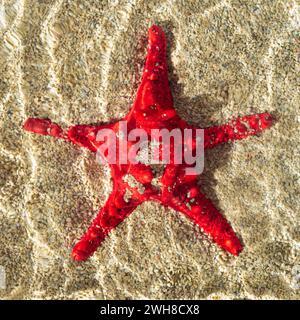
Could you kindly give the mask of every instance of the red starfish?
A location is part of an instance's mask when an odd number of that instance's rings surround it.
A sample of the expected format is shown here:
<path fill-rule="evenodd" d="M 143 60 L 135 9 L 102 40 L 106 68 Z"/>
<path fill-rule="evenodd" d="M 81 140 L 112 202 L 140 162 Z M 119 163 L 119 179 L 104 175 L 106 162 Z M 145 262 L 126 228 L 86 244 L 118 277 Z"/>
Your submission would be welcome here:
<path fill-rule="evenodd" d="M 179 165 L 173 163 L 167 164 L 160 180 L 162 186 L 159 190 L 153 186 L 153 173 L 150 166 L 145 164 L 122 164 L 118 162 L 110 165 L 113 182 L 113 189 L 105 204 L 83 237 L 73 248 L 72 257 L 77 261 L 85 260 L 91 256 L 109 233 L 113 229 L 127 217 L 138 205 L 147 200 L 153 200 L 183 213 L 199 226 L 221 247 L 232 254 L 237 255 L 242 251 L 242 245 L 229 224 L 222 215 L 204 195 L 197 184 L 197 175 L 186 175 L 185 169 L 189 166 L 185 163 Z M 187 128 L 196 131 L 195 127 L 189 125 L 178 116 L 173 106 L 173 101 L 169 85 L 166 58 L 166 42 L 164 33 L 160 27 L 153 25 L 149 30 L 149 42 L 148 51 L 141 83 L 138 90 L 136 99 L 130 111 L 121 121 L 127 121 L 128 131 L 137 128 L 144 128 L 148 133 L 151 128 L 164 128 L 169 129 L 178 128 L 182 131 Z M 65 132 L 56 124 L 47 119 L 29 118 L 24 125 L 25 130 L 44 135 L 48 135 L 66 140 L 95 152 L 101 144 L 96 138 L 98 131 L 105 128 L 109 128 L 117 132 L 120 122 L 106 125 L 73 125 Z M 258 133 L 270 127 L 273 119 L 269 113 L 262 113 L 235 119 L 224 125 L 211 127 L 204 129 L 204 148 L 208 149 L 231 140 L 239 140 Z M 143 187 L 143 193 L 123 178 L 128 175 L 133 176 Z M 123 198 L 128 191 L 132 194 L 128 202 Z M 194 137 L 191 143 L 195 143 Z"/>

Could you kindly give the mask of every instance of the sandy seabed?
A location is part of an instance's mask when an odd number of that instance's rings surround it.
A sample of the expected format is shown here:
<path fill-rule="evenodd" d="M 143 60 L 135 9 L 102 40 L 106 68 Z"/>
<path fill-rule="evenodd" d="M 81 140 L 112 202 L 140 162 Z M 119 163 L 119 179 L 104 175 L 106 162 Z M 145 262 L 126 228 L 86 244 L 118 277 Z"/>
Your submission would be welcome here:
<path fill-rule="evenodd" d="M 300 299 L 300 214 L 299 210 L 300 154 L 299 106 L 300 6 L 297 0 L 239 1 L 235 0 L 155 1 L 3 0 L 0 4 L 0 296 L 4 299 L 83 299 L 123 298 L 130 299 L 153 298 L 195 299 L 248 298 Z M 245 248 L 239 257 L 233 257 L 222 251 L 181 214 L 150 202 L 142 205 L 114 231 L 92 258 L 84 263 L 76 263 L 70 259 L 71 248 L 82 235 L 110 192 L 111 184 L 108 168 L 97 165 L 93 154 L 61 141 L 24 132 L 21 126 L 27 117 L 47 117 L 63 126 L 80 123 L 108 122 L 126 115 L 132 103 L 141 75 L 146 49 L 147 28 L 154 23 L 161 25 L 167 34 L 169 72 L 175 107 L 184 119 L 202 127 L 222 123 L 235 116 L 268 111 L 277 117 L 276 125 L 258 137 L 219 147 L 206 153 L 204 172 L 199 181 L 204 191 L 224 214 L 244 243 Z"/>

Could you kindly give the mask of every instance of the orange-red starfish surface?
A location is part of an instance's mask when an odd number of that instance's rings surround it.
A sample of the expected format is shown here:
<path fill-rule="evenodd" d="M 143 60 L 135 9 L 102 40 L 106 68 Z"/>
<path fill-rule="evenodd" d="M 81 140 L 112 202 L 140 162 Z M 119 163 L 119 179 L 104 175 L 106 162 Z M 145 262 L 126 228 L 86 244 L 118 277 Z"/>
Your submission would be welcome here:
<path fill-rule="evenodd" d="M 98 214 L 85 234 L 73 248 L 72 257 L 79 261 L 86 260 L 93 254 L 109 233 L 143 202 L 149 200 L 155 201 L 181 212 L 187 216 L 215 241 L 220 247 L 234 255 L 238 255 L 242 249 L 242 245 L 229 224 L 223 216 L 205 196 L 201 191 L 197 183 L 198 174 L 187 174 L 186 169 L 191 166 L 184 162 L 178 165 L 173 161 L 165 165 L 163 173 L 159 180 L 159 187 L 153 183 L 154 179 L 152 167 L 144 163 L 121 163 L 118 159 L 115 164 L 110 164 L 111 174 L 113 182 L 113 189 L 105 204 Z M 145 130 L 148 134 L 151 129 L 179 129 L 182 133 L 186 128 L 196 132 L 197 128 L 188 124 L 178 116 L 173 106 L 173 100 L 168 81 L 168 75 L 166 57 L 166 42 L 164 33 L 160 27 L 153 25 L 149 30 L 148 51 L 141 83 L 138 89 L 136 99 L 130 111 L 121 121 L 126 121 L 128 132 L 136 128 Z M 103 129 L 110 129 L 118 133 L 120 122 L 104 125 L 73 125 L 65 132 L 56 124 L 47 119 L 29 118 L 24 125 L 25 130 L 35 133 L 64 139 L 96 153 L 104 141 L 98 141 L 97 136 L 98 132 Z M 272 123 L 272 118 L 269 112 L 241 117 L 233 120 L 224 125 L 204 128 L 204 150 L 231 140 L 239 140 L 258 133 L 270 127 Z M 132 176 L 139 186 L 130 183 L 126 177 Z M 116 152 L 120 154 L 127 153 L 127 149 L 120 149 L 118 145 Z M 126 140 L 131 145 L 127 138 L 121 135 L 117 135 L 117 140 Z M 194 134 L 190 142 L 192 146 L 197 142 Z M 127 193 L 131 195 L 126 198 Z"/>

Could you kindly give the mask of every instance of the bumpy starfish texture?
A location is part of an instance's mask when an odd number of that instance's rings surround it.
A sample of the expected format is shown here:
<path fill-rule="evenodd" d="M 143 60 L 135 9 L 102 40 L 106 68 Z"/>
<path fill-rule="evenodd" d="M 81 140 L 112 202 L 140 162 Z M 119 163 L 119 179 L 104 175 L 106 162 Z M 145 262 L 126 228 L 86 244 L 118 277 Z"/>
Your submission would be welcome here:
<path fill-rule="evenodd" d="M 144 201 L 151 200 L 181 212 L 189 218 L 214 240 L 220 247 L 234 255 L 238 255 L 242 250 L 242 245 L 229 224 L 223 216 L 205 196 L 201 191 L 197 181 L 198 175 L 187 175 L 185 169 L 189 167 L 187 163 L 177 164 L 171 161 L 165 168 L 160 180 L 160 189 L 153 184 L 154 177 L 152 169 L 149 165 L 141 163 L 135 164 L 131 163 L 127 164 L 110 164 L 111 174 L 113 182 L 113 189 L 106 202 L 84 235 L 74 247 L 72 253 L 73 260 L 81 261 L 86 260 L 93 254 L 109 233 L 113 229 L 134 211 Z M 171 130 L 178 127 L 182 132 L 188 128 L 196 132 L 196 127 L 190 125 L 178 116 L 173 106 L 173 100 L 169 85 L 166 57 L 166 42 L 164 33 L 160 27 L 153 25 L 149 30 L 148 51 L 141 83 L 134 103 L 128 114 L 118 122 L 105 125 L 73 125 L 65 132 L 56 124 L 47 119 L 29 118 L 24 124 L 24 129 L 31 132 L 63 139 L 96 153 L 102 142 L 97 141 L 96 136 L 100 129 L 108 128 L 118 132 L 121 120 L 127 122 L 127 131 L 142 127 L 148 134 L 153 128 Z M 204 148 L 208 149 L 229 141 L 243 139 L 249 136 L 258 134 L 272 125 L 272 116 L 268 113 L 261 113 L 237 118 L 221 126 L 215 126 L 204 129 Z M 129 176 L 133 177 L 143 190 L 132 184 L 125 178 Z M 193 146 L 196 142 L 195 135 L 190 142 Z M 119 149 L 117 144 L 117 153 L 128 152 Z M 130 192 L 130 198 L 126 199 L 126 192 Z M 128 139 L 120 136 L 117 139 Z M 127 141 L 129 147 L 131 142 Z"/>

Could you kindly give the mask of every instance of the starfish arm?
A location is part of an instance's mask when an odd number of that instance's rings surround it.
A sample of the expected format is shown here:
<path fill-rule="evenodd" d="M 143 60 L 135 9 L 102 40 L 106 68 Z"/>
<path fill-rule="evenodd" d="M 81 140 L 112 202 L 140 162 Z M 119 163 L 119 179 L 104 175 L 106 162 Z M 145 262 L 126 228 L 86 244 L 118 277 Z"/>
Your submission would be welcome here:
<path fill-rule="evenodd" d="M 173 107 L 173 101 L 168 79 L 168 72 L 166 56 L 166 40 L 165 35 L 161 28 L 154 25 L 149 29 L 148 38 L 148 50 L 144 68 L 142 80 L 137 93 L 137 97 L 135 103 L 139 105 L 139 107 L 145 110 L 150 106 L 157 106 L 167 108 Z"/>
<path fill-rule="evenodd" d="M 62 129 L 58 124 L 54 123 L 50 119 L 32 118 L 28 118 L 25 122 L 23 126 L 24 130 L 34 133 L 42 135 L 48 135 L 57 138 L 63 139 L 79 146 L 84 147 L 94 152 L 98 151 L 97 150 L 97 146 L 92 142 L 96 139 L 96 134 L 100 129 L 113 127 L 110 125 L 77 125 L 71 126 L 65 133 Z"/>
<path fill-rule="evenodd" d="M 197 186 L 193 186 L 187 194 L 186 200 L 182 201 L 175 197 L 169 204 L 170 207 L 185 214 L 190 219 L 196 224 L 201 227 L 203 231 L 209 235 L 220 247 L 232 254 L 237 256 L 242 250 L 242 246 L 239 239 L 238 239 L 230 225 L 220 212 L 214 206 L 211 201 L 202 194 Z"/>
<path fill-rule="evenodd" d="M 266 129 L 270 128 L 273 122 L 273 116 L 269 113 L 262 113 L 258 114 L 250 115 L 234 119 L 226 124 L 218 126 L 215 126 L 204 129 L 204 148 L 212 148 L 217 145 L 225 143 L 231 140 L 240 140 L 259 133 Z"/>
<path fill-rule="evenodd" d="M 66 139 L 66 138 L 61 127 L 57 124 L 48 119 L 34 118 L 28 118 L 25 122 L 23 126 L 24 130 L 30 132 L 42 135 L 47 135 L 58 138 Z"/>
<path fill-rule="evenodd" d="M 132 116 L 137 121 L 137 125 L 159 127 L 162 122 L 176 117 L 176 112 L 173 106 L 173 100 L 168 79 L 168 69 L 166 55 L 166 40 L 164 32 L 159 26 L 154 25 L 149 28 L 148 37 L 148 49 L 142 79 L 138 89 L 135 101 L 128 116 L 128 120 Z"/>
<path fill-rule="evenodd" d="M 106 202 L 103 208 L 101 208 L 97 216 L 93 221 L 87 231 L 77 244 L 74 247 L 72 251 L 72 258 L 77 261 L 85 261 L 94 253 L 104 240 L 111 230 L 115 228 L 119 224 L 138 206 L 126 204 L 123 198 L 119 192 L 112 192 L 112 193 Z"/>
<path fill-rule="evenodd" d="M 88 149 L 93 152 L 97 152 L 98 149 L 102 142 L 98 141 L 97 140 L 97 134 L 100 130 L 105 129 L 110 129 L 112 128 L 114 124 L 107 124 L 105 125 L 76 125 L 69 127 L 68 131 L 67 132 L 67 140 L 68 140 L 74 144 Z"/>

